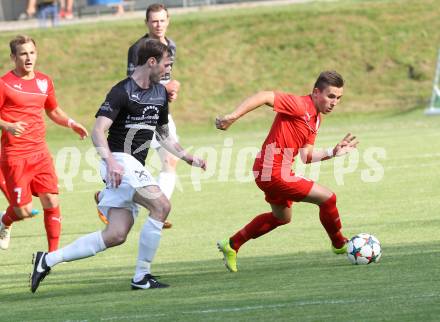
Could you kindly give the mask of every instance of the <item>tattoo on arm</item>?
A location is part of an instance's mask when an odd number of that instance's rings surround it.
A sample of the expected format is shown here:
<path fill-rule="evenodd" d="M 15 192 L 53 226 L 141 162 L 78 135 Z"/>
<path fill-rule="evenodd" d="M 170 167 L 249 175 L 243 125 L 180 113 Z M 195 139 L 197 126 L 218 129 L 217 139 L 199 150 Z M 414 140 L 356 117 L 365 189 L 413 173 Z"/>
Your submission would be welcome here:
<path fill-rule="evenodd" d="M 168 124 L 164 124 L 156 127 L 156 132 L 158 141 L 165 141 L 169 136 L 169 129 Z"/>
<path fill-rule="evenodd" d="M 164 124 L 166 125 L 157 126 L 156 129 L 156 135 L 157 139 L 163 148 L 164 148 L 169 152 L 181 159 L 187 161 L 186 154 L 185 150 L 183 148 L 169 133 L 169 128 L 168 124 Z"/>

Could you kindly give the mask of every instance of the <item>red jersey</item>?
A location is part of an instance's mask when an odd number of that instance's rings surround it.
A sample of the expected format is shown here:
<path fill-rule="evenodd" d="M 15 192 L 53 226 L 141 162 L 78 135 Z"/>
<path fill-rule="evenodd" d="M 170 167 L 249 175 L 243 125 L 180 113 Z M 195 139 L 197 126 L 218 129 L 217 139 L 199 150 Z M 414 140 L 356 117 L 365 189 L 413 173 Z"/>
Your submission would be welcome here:
<path fill-rule="evenodd" d="M 15 122 L 22 121 L 27 123 L 26 130 L 21 136 L 17 137 L 6 131 L 2 131 L 1 142 L 1 159 L 4 160 L 29 157 L 37 152 L 44 152 L 48 150 L 45 140 L 45 135 L 46 131 L 44 119 L 42 113 L 43 108 L 49 111 L 56 109 L 58 105 L 56 100 L 54 88 L 52 80 L 46 75 L 39 72 L 35 72 L 35 77 L 29 81 L 18 77 L 11 71 L 0 78 L 0 118 L 8 122 Z"/>
<path fill-rule="evenodd" d="M 314 105 L 311 96 L 296 96 L 291 94 L 275 92 L 274 111 L 277 112 L 270 131 L 262 146 L 261 157 L 256 160 L 255 165 L 266 170 L 268 175 L 279 175 L 281 168 L 290 169 L 296 156 L 301 148 L 308 144 L 313 145 L 321 122 L 320 114 Z"/>

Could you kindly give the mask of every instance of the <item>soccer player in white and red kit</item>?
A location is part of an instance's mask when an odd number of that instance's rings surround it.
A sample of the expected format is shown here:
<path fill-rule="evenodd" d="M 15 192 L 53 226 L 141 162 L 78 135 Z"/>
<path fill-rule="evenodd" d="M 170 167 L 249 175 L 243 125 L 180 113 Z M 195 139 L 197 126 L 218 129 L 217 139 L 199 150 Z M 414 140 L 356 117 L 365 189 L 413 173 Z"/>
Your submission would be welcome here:
<path fill-rule="evenodd" d="M 2 131 L 0 166 L 3 173 L 7 174 L 6 187 L 10 205 L 1 219 L 0 228 L 0 249 L 7 249 L 9 245 L 11 226 L 13 222 L 22 220 L 31 216 L 32 202 L 32 195 L 39 197 L 44 211 L 44 219 L 48 242 L 49 251 L 57 250 L 58 246 L 61 227 L 61 220 L 58 196 L 58 182 L 50 153 L 45 140 L 45 125 L 42 113 L 43 109 L 49 118 L 57 124 L 62 126 L 69 127 L 83 139 L 88 135 L 87 131 L 81 124 L 77 123 L 68 117 L 65 112 L 58 107 L 52 80 L 46 75 L 34 70 L 37 57 L 35 42 L 31 37 L 19 35 L 10 42 L 11 58 L 16 67 L 0 78 L 0 127 Z"/>
<path fill-rule="evenodd" d="M 243 102 L 230 114 L 216 118 L 216 128 L 226 130 L 232 123 L 245 114 L 263 105 L 271 105 L 277 114 L 267 137 L 263 144 L 261 151 L 255 160 L 253 168 L 256 184 L 265 194 L 265 199 L 271 206 L 271 212 L 260 214 L 232 236 L 216 243 L 218 247 L 223 253 L 226 267 L 232 272 L 237 272 L 236 256 L 239 248 L 250 239 L 255 239 L 269 232 L 279 226 L 290 223 L 292 214 L 292 202 L 306 202 L 315 204 L 319 206 L 319 217 L 331 241 L 333 251 L 338 254 L 345 252 L 347 239 L 341 232 L 341 224 L 336 202 L 336 196 L 333 192 L 311 180 L 296 175 L 291 171 L 295 156 L 299 153 L 304 163 L 317 162 L 346 154 L 355 149 L 358 142 L 353 135 L 347 134 L 335 147 L 327 149 L 314 149 L 314 143 L 321 121 L 321 114 L 329 114 L 339 102 L 342 96 L 344 82 L 342 76 L 333 71 L 325 71 L 320 74 L 310 95 L 302 96 L 270 91 L 260 92 L 248 98 Z"/>

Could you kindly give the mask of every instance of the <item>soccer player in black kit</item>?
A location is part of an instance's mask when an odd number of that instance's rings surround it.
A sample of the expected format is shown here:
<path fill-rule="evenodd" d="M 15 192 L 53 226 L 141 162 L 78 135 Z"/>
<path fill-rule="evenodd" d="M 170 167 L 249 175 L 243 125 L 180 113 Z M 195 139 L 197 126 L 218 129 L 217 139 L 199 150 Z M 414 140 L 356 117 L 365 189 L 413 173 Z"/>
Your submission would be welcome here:
<path fill-rule="evenodd" d="M 103 231 L 98 231 L 81 237 L 65 247 L 51 253 L 37 252 L 34 257 L 34 267 L 31 279 L 31 291 L 35 292 L 41 282 L 50 271 L 53 266 L 59 263 L 72 261 L 92 256 L 106 249 L 124 243 L 138 213 L 138 205 L 148 208 L 150 214 L 141 231 L 139 242 L 139 249 L 135 272 L 131 285 L 132 289 L 164 288 L 169 285 L 159 282 L 151 273 L 151 264 L 159 245 L 163 224 L 170 210 L 169 199 L 163 194 L 155 180 L 144 166 L 150 142 L 154 133 L 163 147 L 190 165 L 206 169 L 205 161 L 187 153 L 174 138 L 169 135 L 168 124 L 168 99 L 166 89 L 159 81 L 169 69 L 171 64 L 169 48 L 159 41 L 146 39 L 139 45 L 137 65 L 132 75 L 114 86 L 110 91 L 96 114 L 96 120 L 92 133 L 92 140 L 102 159 L 101 166 L 101 175 L 107 186 L 100 194 L 99 210 L 107 217 L 108 224 Z M 108 131 L 108 137 L 104 134 Z"/>
<path fill-rule="evenodd" d="M 167 45 L 170 51 L 172 64 L 170 70 L 161 78 L 160 83 L 166 87 L 168 95 L 169 103 L 175 100 L 180 87 L 180 83 L 172 77 L 172 73 L 173 65 L 176 59 L 177 48 L 175 42 L 170 38 L 166 36 L 168 27 L 170 22 L 169 13 L 165 5 L 161 3 L 154 3 L 149 5 L 146 11 L 146 16 L 145 23 L 149 32 L 139 39 L 129 48 L 127 58 L 127 76 L 131 76 L 137 61 L 137 50 L 140 42 L 144 39 L 156 39 Z M 154 135 L 150 147 L 156 150 L 161 162 L 161 169 L 157 177 L 157 181 L 162 191 L 170 201 L 175 187 L 177 178 L 176 171 L 178 159 L 171 153 L 161 146 Z M 176 125 L 174 121 L 170 109 L 168 115 L 169 134 L 177 141 L 179 141 Z M 171 223 L 168 219 L 164 224 L 164 228 L 171 228 Z"/>
<path fill-rule="evenodd" d="M 128 50 L 127 65 L 127 76 L 131 76 L 134 71 L 137 64 L 138 58 L 137 54 L 139 46 L 145 39 L 156 39 L 168 46 L 170 53 L 171 65 L 169 70 L 161 78 L 160 83 L 164 85 L 167 90 L 169 102 L 173 102 L 176 98 L 181 84 L 176 80 L 172 78 L 172 70 L 176 55 L 176 45 L 174 41 L 166 36 L 167 31 L 170 21 L 168 10 L 164 4 L 158 3 L 153 3 L 147 7 L 145 23 L 147 27 L 148 32 L 134 43 Z M 176 184 L 177 177 L 176 170 L 178 158 L 163 148 L 154 135 L 149 147 L 155 149 L 161 161 L 161 169 L 157 179 L 158 184 L 162 191 L 170 201 Z M 177 133 L 176 125 L 169 110 L 168 115 L 168 123 L 169 133 L 177 142 L 179 139 Z M 106 225 L 108 222 L 106 217 L 98 210 L 98 216 Z M 98 204 L 101 196 L 99 191 L 93 196 Z M 167 220 L 164 224 L 164 228 L 171 228 L 172 224 Z"/>

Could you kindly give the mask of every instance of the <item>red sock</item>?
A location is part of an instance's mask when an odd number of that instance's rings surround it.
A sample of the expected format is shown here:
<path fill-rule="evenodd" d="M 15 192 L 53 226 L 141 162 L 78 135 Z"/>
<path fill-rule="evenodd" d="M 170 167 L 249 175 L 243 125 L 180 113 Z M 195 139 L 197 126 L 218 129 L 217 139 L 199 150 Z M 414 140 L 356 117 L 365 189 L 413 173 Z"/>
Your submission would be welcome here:
<path fill-rule="evenodd" d="M 52 208 L 44 209 L 44 220 L 47 237 L 48 243 L 49 253 L 58 249 L 59 240 L 61 229 L 61 218 L 59 205 L 58 207 Z"/>
<path fill-rule="evenodd" d="M 230 238 L 230 242 L 231 246 L 234 250 L 238 251 L 241 246 L 250 239 L 255 239 L 269 232 L 277 227 L 286 224 L 290 221 L 283 221 L 275 217 L 272 212 L 260 214 L 256 217 L 243 228 Z"/>
<path fill-rule="evenodd" d="M 2 223 L 7 227 L 11 226 L 13 222 L 23 220 L 23 218 L 18 217 L 12 207 L 13 206 L 9 206 L 6 211 L 2 218 Z"/>
<path fill-rule="evenodd" d="M 338 210 L 336 206 L 336 195 L 332 194 L 330 198 L 319 206 L 320 208 L 320 220 L 333 244 L 334 248 L 341 248 L 346 243 L 346 239 L 340 231 L 342 227 L 340 219 Z"/>

